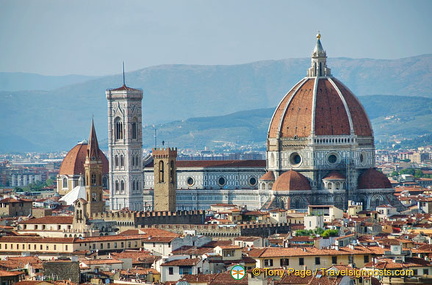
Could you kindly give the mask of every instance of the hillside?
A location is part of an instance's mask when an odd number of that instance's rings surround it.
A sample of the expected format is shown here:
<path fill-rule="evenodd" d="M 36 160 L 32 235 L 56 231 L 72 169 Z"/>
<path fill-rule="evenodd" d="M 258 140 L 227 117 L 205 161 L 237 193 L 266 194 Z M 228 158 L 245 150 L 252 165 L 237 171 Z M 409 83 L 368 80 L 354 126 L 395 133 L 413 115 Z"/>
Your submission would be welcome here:
<path fill-rule="evenodd" d="M 12 91 L 35 90 L 52 90 L 66 86 L 80 83 L 97 78 L 96 76 L 69 75 L 63 76 L 46 76 L 37 74 L 16 72 L 12 73 L 0 72 L 0 91 Z"/>
<path fill-rule="evenodd" d="M 143 107 L 143 121 L 147 130 L 152 125 L 197 118 L 193 125 L 201 132 L 206 130 L 200 129 L 208 116 L 223 116 L 245 110 L 251 110 L 263 108 L 274 108 L 290 88 L 303 77 L 309 65 L 309 58 L 272 61 L 264 61 L 240 65 L 222 66 L 170 65 L 151 67 L 125 74 L 127 86 L 142 88 L 144 92 Z M 0 135 L 0 151 L 51 151 L 69 149 L 77 142 L 87 137 L 92 116 L 94 116 L 97 131 L 102 144 L 107 141 L 107 105 L 105 94 L 106 88 L 113 88 L 121 86 L 121 75 L 113 75 L 65 86 L 54 90 L 42 91 L 0 91 L 0 123 L 4 128 Z M 386 95 L 417 96 L 432 98 L 432 54 L 395 60 L 352 59 L 344 58 L 330 58 L 328 63 L 334 75 L 343 82 L 359 97 L 376 94 Z M 238 126 L 236 131 L 225 132 L 222 128 L 212 135 L 217 136 L 212 140 L 221 141 L 234 139 L 238 141 L 249 140 L 254 141 L 257 129 L 251 131 L 244 127 Z M 183 134 L 180 140 L 195 142 L 198 135 L 192 131 L 187 135 Z M 421 120 L 428 119 L 419 115 L 412 122 L 415 126 L 426 123 Z M 396 97 L 391 104 L 406 104 L 406 99 Z M 403 133 L 403 128 L 397 121 L 390 127 Z M 416 106 L 427 115 L 430 111 L 423 103 Z M 259 121 L 259 117 L 243 118 L 244 123 Z M 169 123 L 171 127 L 170 133 L 175 133 L 176 128 L 187 128 Z M 393 111 L 385 101 L 383 108 L 389 112 Z M 371 107 L 371 119 L 378 118 Z M 267 128 L 263 121 L 264 137 Z M 2 84 L 0 90 L 6 90 Z M 164 136 L 161 128 L 160 137 Z M 166 141 L 174 141 L 168 137 Z"/>
<path fill-rule="evenodd" d="M 180 148 L 203 149 L 207 146 L 213 149 L 223 150 L 228 146 L 246 150 L 253 149 L 260 149 L 264 151 L 268 125 L 275 108 L 267 108 L 238 112 L 224 116 L 196 118 L 152 126 L 145 126 L 143 134 L 145 148 L 150 148 L 154 146 L 154 128 L 157 129 L 158 144 L 164 141 L 166 146 L 175 146 Z M 377 147 L 386 147 L 391 146 L 395 139 L 409 138 L 417 141 L 420 145 L 425 143 L 418 137 L 431 136 L 432 132 L 430 128 L 432 120 L 432 99 L 420 97 L 392 96 L 374 95 L 376 96 L 361 96 L 360 100 L 370 117 L 373 126 Z M 432 143 L 431 137 L 428 143 Z"/>

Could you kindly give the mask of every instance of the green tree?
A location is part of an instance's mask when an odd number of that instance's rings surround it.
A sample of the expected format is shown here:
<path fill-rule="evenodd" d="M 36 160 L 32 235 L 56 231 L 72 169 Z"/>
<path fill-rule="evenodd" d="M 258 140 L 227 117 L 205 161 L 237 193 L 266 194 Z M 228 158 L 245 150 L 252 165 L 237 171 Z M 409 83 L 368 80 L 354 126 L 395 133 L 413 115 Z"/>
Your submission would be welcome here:
<path fill-rule="evenodd" d="M 340 231 L 332 229 L 328 229 L 324 231 L 321 235 L 322 237 L 327 238 L 331 236 L 338 236 L 339 232 Z"/>
<path fill-rule="evenodd" d="M 52 186 L 54 184 L 54 180 L 50 178 L 45 181 L 45 186 Z"/>
<path fill-rule="evenodd" d="M 16 192 L 24 192 L 24 190 L 23 189 L 19 187 L 15 187 L 14 190 Z"/>
<path fill-rule="evenodd" d="M 414 175 L 416 178 L 420 178 L 423 177 L 423 173 L 420 169 L 416 169 Z"/>
<path fill-rule="evenodd" d="M 400 172 L 400 174 L 408 174 L 413 175 L 415 174 L 415 170 L 412 168 L 408 168 L 406 169 L 402 169 Z"/>

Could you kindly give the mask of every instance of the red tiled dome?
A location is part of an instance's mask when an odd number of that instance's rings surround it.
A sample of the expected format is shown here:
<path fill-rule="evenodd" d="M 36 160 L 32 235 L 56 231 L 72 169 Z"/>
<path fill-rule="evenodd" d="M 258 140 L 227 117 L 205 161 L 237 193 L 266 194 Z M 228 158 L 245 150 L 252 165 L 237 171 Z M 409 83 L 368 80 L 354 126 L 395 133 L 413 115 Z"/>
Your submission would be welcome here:
<path fill-rule="evenodd" d="M 317 35 L 317 43 L 311 58 L 311 66 L 308 70 L 307 75 L 290 90 L 281 101 L 272 117 L 268 132 L 268 138 L 300 138 L 308 137 L 312 134 L 319 136 L 346 135 L 354 134 L 358 136 L 364 136 L 368 137 L 372 136 L 372 129 L 368 118 L 362 106 L 358 100 L 349 89 L 331 75 L 330 69 L 326 66 L 326 53 L 323 48 L 320 41 L 320 35 Z"/>
<path fill-rule="evenodd" d="M 280 138 L 309 137 L 314 130 L 315 135 L 350 135 L 351 131 L 351 121 L 354 133 L 358 136 L 372 136 L 372 129 L 368 118 L 361 104 L 355 96 L 339 81 L 332 77 L 316 77 L 312 78 L 305 78 L 295 85 L 282 100 L 278 106 L 273 116 L 269 127 L 268 138 Z"/>
<path fill-rule="evenodd" d="M 59 175 L 75 175 L 84 174 L 85 170 L 84 165 L 86 157 L 88 143 L 80 143 L 70 150 L 63 160 L 59 171 Z M 103 174 L 107 174 L 109 171 L 109 166 L 108 161 L 104 153 L 99 149 L 99 155 L 102 161 L 102 170 Z"/>
<path fill-rule="evenodd" d="M 370 168 L 360 175 L 358 179 L 358 189 L 377 189 L 388 188 L 392 188 L 392 186 L 388 178 L 382 173 L 372 168 Z"/>
<path fill-rule="evenodd" d="M 260 178 L 259 179 L 259 180 L 264 181 L 275 181 L 275 177 L 273 171 L 269 171 L 267 172 Z"/>
<path fill-rule="evenodd" d="M 333 171 L 331 172 L 322 179 L 330 180 L 339 179 L 339 180 L 342 179 L 346 179 L 346 177 L 344 175 L 337 171 Z"/>
<path fill-rule="evenodd" d="M 303 175 L 298 172 L 291 170 L 290 170 L 279 176 L 279 177 L 275 182 L 273 185 L 272 190 L 277 191 L 302 190 L 311 190 L 310 184 L 307 178 Z"/>

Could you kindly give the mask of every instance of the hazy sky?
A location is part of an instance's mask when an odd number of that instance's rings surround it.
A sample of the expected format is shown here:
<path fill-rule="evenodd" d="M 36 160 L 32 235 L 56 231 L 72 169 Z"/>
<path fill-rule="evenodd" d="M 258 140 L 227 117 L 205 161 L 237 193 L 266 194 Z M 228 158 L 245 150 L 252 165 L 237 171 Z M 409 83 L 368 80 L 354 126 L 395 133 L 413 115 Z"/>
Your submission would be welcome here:
<path fill-rule="evenodd" d="M 273 59 L 309 57 L 313 49 L 317 30 L 321 32 L 323 45 L 329 57 L 376 58 L 397 58 L 432 53 L 432 0 L 384 0 L 339 1 L 273 0 L 218 0 L 214 1 L 196 0 L 147 1 L 143 0 L 18 0 L 0 0 L 0 72 L 29 72 L 50 75 L 80 74 L 87 75 L 104 75 L 121 73 L 122 60 L 126 62 L 126 72 L 150 66 L 164 64 L 234 64 Z"/>

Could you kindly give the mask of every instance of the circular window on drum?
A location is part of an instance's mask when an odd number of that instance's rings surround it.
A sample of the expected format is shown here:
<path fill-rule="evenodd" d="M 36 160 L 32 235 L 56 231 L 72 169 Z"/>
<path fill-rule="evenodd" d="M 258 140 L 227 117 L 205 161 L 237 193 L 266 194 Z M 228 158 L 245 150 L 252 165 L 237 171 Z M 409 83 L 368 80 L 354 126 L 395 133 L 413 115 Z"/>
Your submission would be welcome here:
<path fill-rule="evenodd" d="M 332 153 L 327 156 L 327 160 L 330 164 L 334 164 L 338 162 L 338 158 L 339 159 L 337 154 L 333 153 Z"/>
<path fill-rule="evenodd" d="M 188 187 L 189 186 L 193 186 L 195 183 L 194 179 L 192 177 L 188 177 L 187 180 Z"/>
<path fill-rule="evenodd" d="M 299 165 L 302 161 L 302 157 L 296 152 L 295 152 L 290 155 L 290 163 L 293 165 Z"/>
<path fill-rule="evenodd" d="M 257 181 L 256 177 L 253 177 L 253 176 L 249 178 L 248 182 L 250 186 L 254 186 L 257 185 Z"/>
<path fill-rule="evenodd" d="M 226 178 L 224 177 L 219 177 L 217 183 L 218 181 L 218 185 L 220 186 L 222 186 L 226 185 Z"/>

